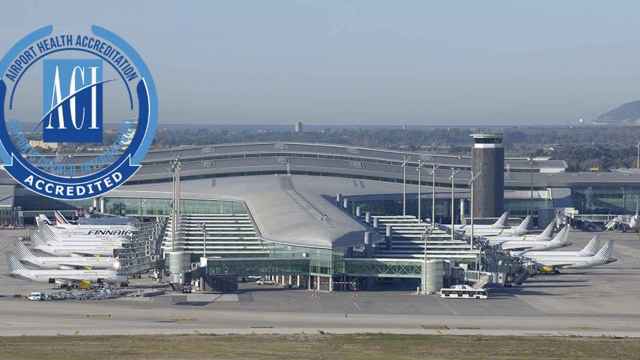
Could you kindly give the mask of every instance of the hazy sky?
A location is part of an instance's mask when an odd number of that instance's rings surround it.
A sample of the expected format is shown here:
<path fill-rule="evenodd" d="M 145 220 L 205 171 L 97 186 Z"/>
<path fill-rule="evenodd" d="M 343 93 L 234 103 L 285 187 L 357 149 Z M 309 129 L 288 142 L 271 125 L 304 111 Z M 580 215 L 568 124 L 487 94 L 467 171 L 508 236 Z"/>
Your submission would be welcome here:
<path fill-rule="evenodd" d="M 425 125 L 556 124 L 591 118 L 623 102 L 640 99 L 640 2 L 636 1 L 371 1 L 264 1 L 107 1 L 12 1 L 4 4 L 0 32 L 0 52 L 4 53 L 19 38 L 38 27 L 49 24 L 66 29 L 85 30 L 92 24 L 102 25 L 124 37 L 141 53 L 154 75 L 160 93 L 160 123 L 201 122 L 224 124 L 286 124 L 299 120 L 312 124 L 420 124 Z"/>

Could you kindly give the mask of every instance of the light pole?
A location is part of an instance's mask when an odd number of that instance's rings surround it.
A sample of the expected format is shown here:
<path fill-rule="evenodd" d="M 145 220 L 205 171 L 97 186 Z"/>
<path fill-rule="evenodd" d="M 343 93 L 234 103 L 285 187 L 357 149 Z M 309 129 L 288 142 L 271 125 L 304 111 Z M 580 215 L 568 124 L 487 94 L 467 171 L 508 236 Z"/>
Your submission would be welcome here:
<path fill-rule="evenodd" d="M 424 242 L 422 272 L 422 294 L 426 296 L 426 288 L 427 274 L 426 270 L 427 264 L 427 240 L 430 234 L 431 230 L 426 228 L 422 234 Z"/>
<path fill-rule="evenodd" d="M 203 233 L 203 257 L 207 258 L 206 257 L 206 223 L 203 222 L 201 225 L 201 226 Z"/>
<path fill-rule="evenodd" d="M 453 167 L 451 170 L 451 177 L 450 175 L 451 181 L 451 240 L 453 241 L 456 239 L 454 238 L 455 232 L 455 197 L 454 193 L 455 189 L 455 176 L 458 172 Z"/>
<path fill-rule="evenodd" d="M 471 204 L 471 209 L 470 213 L 471 221 L 471 233 L 470 246 L 470 250 L 473 250 L 474 234 L 474 186 L 475 180 L 482 174 L 482 170 L 476 174 L 472 171 L 471 172 L 470 186 L 471 196 L 470 200 Z"/>
<path fill-rule="evenodd" d="M 403 170 L 403 196 L 402 200 L 403 206 L 403 216 L 406 215 L 406 168 L 408 161 L 406 157 L 406 155 L 401 165 Z"/>
<path fill-rule="evenodd" d="M 530 170 L 530 202 L 528 208 L 528 215 L 531 215 L 533 212 L 533 166 L 534 160 L 533 162 L 533 157 L 529 157 L 528 159 L 530 167 L 529 172 Z"/>
<path fill-rule="evenodd" d="M 417 167 L 418 177 L 417 179 L 418 183 L 417 191 L 418 195 L 418 209 L 417 214 L 419 222 L 420 221 L 422 221 L 421 216 L 421 174 L 422 160 L 420 159 L 419 158 Z"/>
<path fill-rule="evenodd" d="M 434 162 L 432 165 L 432 173 L 431 171 L 432 177 L 432 220 L 432 229 L 436 228 L 435 227 L 435 214 L 436 194 L 436 188 L 435 177 L 436 171 L 438 167 Z"/>

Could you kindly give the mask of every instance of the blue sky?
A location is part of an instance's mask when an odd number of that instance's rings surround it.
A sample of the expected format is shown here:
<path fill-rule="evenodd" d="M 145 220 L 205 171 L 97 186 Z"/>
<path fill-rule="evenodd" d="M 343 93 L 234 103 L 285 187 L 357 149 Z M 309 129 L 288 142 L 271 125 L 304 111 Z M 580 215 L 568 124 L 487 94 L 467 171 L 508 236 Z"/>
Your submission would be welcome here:
<path fill-rule="evenodd" d="M 69 30 L 86 31 L 91 24 L 103 25 L 122 36 L 137 48 L 154 74 L 160 97 L 160 123 L 261 124 L 287 124 L 300 120 L 309 124 L 436 125 L 501 125 L 568 124 L 582 117 L 588 119 L 624 102 L 640 99 L 640 16 L 639 1 L 329 1 L 236 1 L 35 1 L 13 2 L 3 6 L 3 20 L 0 24 L 0 52 L 6 51 L 16 40 L 39 26 L 50 24 Z M 39 111 L 39 100 L 32 105 Z"/>

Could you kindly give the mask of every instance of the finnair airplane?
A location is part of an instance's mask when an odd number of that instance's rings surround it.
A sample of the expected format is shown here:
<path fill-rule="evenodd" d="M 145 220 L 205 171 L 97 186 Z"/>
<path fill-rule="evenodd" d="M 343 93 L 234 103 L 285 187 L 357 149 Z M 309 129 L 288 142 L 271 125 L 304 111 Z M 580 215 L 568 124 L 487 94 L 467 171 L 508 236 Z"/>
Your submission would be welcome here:
<path fill-rule="evenodd" d="M 26 263 L 45 269 L 71 269 L 80 268 L 103 269 L 114 269 L 114 258 L 109 256 L 66 256 L 62 257 L 58 256 L 36 256 L 25 244 L 20 241 L 16 242 L 16 254 L 21 262 Z"/>
<path fill-rule="evenodd" d="M 525 257 L 528 257 L 538 264 L 548 269 L 544 270 L 557 272 L 560 268 L 577 269 L 589 268 L 592 267 L 607 264 L 617 261 L 618 260 L 612 257 L 614 241 L 610 240 L 605 243 L 605 244 L 594 256 L 586 256 L 572 255 L 568 254 L 563 256 L 553 256 L 537 255 L 531 258 L 528 254 L 524 254 Z"/>
<path fill-rule="evenodd" d="M 74 239 L 70 239 L 66 241 L 46 241 L 42 239 L 42 235 L 40 231 L 36 231 L 31 234 L 32 247 L 38 250 L 52 255 L 61 256 L 72 256 L 76 255 L 95 256 L 113 256 L 113 252 L 114 248 L 120 247 L 120 244 L 106 243 L 99 243 L 87 241 L 71 241 Z"/>
<path fill-rule="evenodd" d="M 500 246 L 505 250 L 529 250 L 534 251 L 549 250 L 564 247 L 572 244 L 568 241 L 568 237 L 570 228 L 569 226 L 565 226 L 552 240 L 548 241 L 524 240 L 506 241 L 501 243 Z"/>
<path fill-rule="evenodd" d="M 43 215 L 36 217 L 36 223 L 44 241 L 51 241 L 86 240 L 98 243 L 111 243 L 120 244 L 124 238 L 132 235 L 136 229 L 131 219 L 122 217 L 110 217 L 84 218 L 78 219 L 78 224 L 73 224 L 69 222 L 60 213 L 56 213 L 56 224 L 52 225 L 50 221 Z"/>
<path fill-rule="evenodd" d="M 111 283 L 123 283 L 127 282 L 127 276 L 118 275 L 116 271 L 103 269 L 101 270 L 94 270 L 40 269 L 30 269 L 24 266 L 15 256 L 9 255 L 8 259 L 10 275 L 27 279 L 38 282 L 50 282 L 52 279 L 56 281 L 93 281 L 103 281 Z"/>
<path fill-rule="evenodd" d="M 530 240 L 537 241 L 548 241 L 552 239 L 553 230 L 556 223 L 552 222 L 547 226 L 542 233 L 538 234 L 531 234 L 518 236 L 512 235 L 508 236 L 504 235 L 494 236 L 485 236 L 489 242 L 490 245 L 494 245 L 502 243 L 506 241 Z"/>

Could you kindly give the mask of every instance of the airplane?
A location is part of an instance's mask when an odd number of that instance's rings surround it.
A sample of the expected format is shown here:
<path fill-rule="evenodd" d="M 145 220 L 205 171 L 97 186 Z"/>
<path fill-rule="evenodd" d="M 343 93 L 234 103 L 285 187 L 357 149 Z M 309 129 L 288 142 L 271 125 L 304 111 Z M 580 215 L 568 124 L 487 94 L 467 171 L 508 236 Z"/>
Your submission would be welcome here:
<path fill-rule="evenodd" d="M 614 242 L 610 239 L 594 256 L 583 256 L 569 255 L 559 256 L 546 256 L 542 255 L 530 256 L 526 254 L 524 256 L 532 260 L 540 266 L 543 272 L 559 272 L 559 269 L 582 269 L 611 263 L 617 261 L 617 259 L 611 257 L 613 252 Z"/>
<path fill-rule="evenodd" d="M 71 224 L 70 223 L 59 210 L 55 210 L 54 212 L 55 222 L 56 220 L 56 225 L 69 224 Z"/>
<path fill-rule="evenodd" d="M 67 256 L 63 257 L 57 256 L 36 256 L 23 242 L 19 241 L 16 244 L 16 254 L 21 262 L 36 266 L 45 269 L 68 269 L 81 268 L 104 269 L 110 269 L 114 268 L 114 258 L 109 256 Z"/>
<path fill-rule="evenodd" d="M 94 242 L 99 244 L 109 242 L 117 244 L 121 243 L 123 239 L 133 235 L 136 229 L 131 219 L 119 217 L 106 217 L 84 218 L 79 219 L 77 224 L 73 224 L 67 221 L 61 213 L 56 213 L 56 224 L 53 226 L 47 217 L 42 215 L 36 217 L 36 225 L 44 240 L 48 241 L 71 241 L 84 240 Z"/>
<path fill-rule="evenodd" d="M 514 251 L 523 250 L 537 251 L 554 249 L 570 245 L 571 244 L 568 240 L 568 238 L 570 227 L 566 225 L 552 240 L 548 241 L 524 240 L 506 241 L 499 244 L 503 250 L 510 250 Z"/>
<path fill-rule="evenodd" d="M 632 216 L 622 215 L 618 216 L 610 221 L 605 225 L 605 229 L 611 231 L 618 229 L 620 229 L 624 232 L 628 231 L 632 231 L 639 232 L 640 230 L 640 216 L 636 210 L 636 214 Z"/>
<path fill-rule="evenodd" d="M 23 264 L 13 255 L 8 255 L 8 259 L 10 275 L 16 277 L 25 278 L 37 282 L 43 282 L 60 281 L 67 282 L 90 281 L 95 282 L 104 281 L 110 283 L 127 283 L 127 277 L 119 274 L 114 270 L 101 269 L 93 270 L 49 269 L 29 269 Z"/>
<path fill-rule="evenodd" d="M 552 234 L 555 226 L 555 222 L 550 222 L 541 234 L 532 234 L 516 236 L 517 235 L 506 235 L 490 236 L 484 235 L 492 246 L 507 241 L 531 240 L 536 241 L 548 241 L 553 238 Z"/>
<path fill-rule="evenodd" d="M 494 236 L 522 236 L 526 235 L 528 231 L 528 227 L 532 218 L 529 214 L 518 226 L 514 227 L 504 227 L 500 228 L 496 227 L 487 227 L 476 229 L 476 226 L 474 224 L 474 236 L 478 235 L 479 236 L 487 237 Z M 466 235 L 471 235 L 471 228 L 469 224 L 464 229 Z"/>
<path fill-rule="evenodd" d="M 503 229 L 506 227 L 506 223 L 508 219 L 509 212 L 505 212 L 492 224 L 474 224 L 474 231 L 482 229 Z M 471 227 L 469 224 L 458 224 L 453 226 L 455 231 L 463 232 L 470 231 Z M 443 224 L 440 226 L 446 230 L 451 230 L 451 225 Z"/>
<path fill-rule="evenodd" d="M 538 256 L 550 257 L 559 256 L 580 256 L 585 257 L 592 256 L 596 254 L 600 247 L 600 241 L 598 235 L 595 235 L 587 244 L 583 249 L 575 251 L 533 251 L 527 250 L 519 252 L 512 252 L 511 254 L 515 256 L 535 257 Z"/>
<path fill-rule="evenodd" d="M 121 246 L 120 244 L 106 243 L 100 243 L 85 241 L 46 241 L 42 239 L 42 235 L 39 231 L 35 231 L 31 235 L 32 248 L 52 255 L 61 256 L 72 256 L 76 255 L 93 256 L 113 256 L 113 249 Z"/>
<path fill-rule="evenodd" d="M 626 215 L 622 215 L 618 216 L 610 221 L 605 225 L 605 229 L 610 231 L 619 229 L 623 231 L 623 232 L 630 231 L 640 232 L 640 217 L 639 210 L 640 202 L 639 204 L 640 199 L 636 197 L 636 210 L 634 215 L 630 216 Z"/>

